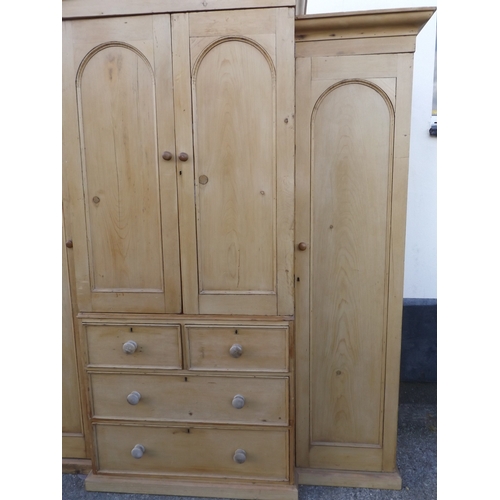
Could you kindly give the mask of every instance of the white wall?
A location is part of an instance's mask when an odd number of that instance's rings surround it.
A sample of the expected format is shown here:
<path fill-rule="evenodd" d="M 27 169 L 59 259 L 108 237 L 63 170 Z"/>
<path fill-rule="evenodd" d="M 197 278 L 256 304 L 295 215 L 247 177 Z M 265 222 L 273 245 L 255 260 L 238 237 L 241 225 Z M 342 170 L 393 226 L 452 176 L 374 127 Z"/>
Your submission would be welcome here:
<path fill-rule="evenodd" d="M 429 136 L 429 129 L 431 125 L 437 11 L 418 35 L 414 63 L 414 73 L 409 172 L 408 203 L 404 295 L 405 298 L 437 298 L 437 138 Z M 315 14 L 332 12 L 366 10 L 437 6 L 436 1 L 428 0 L 308 0 L 307 14 Z"/>

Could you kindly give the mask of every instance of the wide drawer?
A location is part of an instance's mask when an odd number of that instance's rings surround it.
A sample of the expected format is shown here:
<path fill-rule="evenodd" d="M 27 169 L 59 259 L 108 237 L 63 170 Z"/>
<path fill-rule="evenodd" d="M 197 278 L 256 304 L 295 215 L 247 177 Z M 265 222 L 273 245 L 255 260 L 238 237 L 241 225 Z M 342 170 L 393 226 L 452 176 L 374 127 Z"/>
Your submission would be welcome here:
<path fill-rule="evenodd" d="M 159 368 L 182 369 L 182 358 L 180 325 L 156 326 L 130 325 L 87 325 L 86 327 L 89 365 L 102 366 L 119 366 L 136 367 L 141 366 Z"/>
<path fill-rule="evenodd" d="M 95 418 L 111 418 L 118 419 L 183 421 L 270 425 L 288 425 L 288 378 L 193 376 L 119 374 L 102 374 L 94 373 L 90 375 L 92 390 L 93 412 Z M 234 407 L 243 404 L 241 408 Z"/>
<path fill-rule="evenodd" d="M 288 372 L 288 327 L 244 327 L 236 326 L 232 327 L 218 326 L 194 326 L 190 325 L 185 327 L 188 347 L 188 369 L 193 370 L 248 371 L 265 371 Z"/>
<path fill-rule="evenodd" d="M 189 476 L 254 479 L 281 481 L 288 481 L 288 430 L 254 430 L 199 428 L 195 427 L 145 427 L 121 425 L 96 425 L 98 468 L 99 472 L 178 476 Z M 238 463 L 233 459 L 237 450 L 244 450 L 245 454 L 238 452 L 240 460 L 244 458 L 244 463 Z M 135 456 L 143 455 L 139 458 L 134 458 L 131 451 L 135 448 Z"/>

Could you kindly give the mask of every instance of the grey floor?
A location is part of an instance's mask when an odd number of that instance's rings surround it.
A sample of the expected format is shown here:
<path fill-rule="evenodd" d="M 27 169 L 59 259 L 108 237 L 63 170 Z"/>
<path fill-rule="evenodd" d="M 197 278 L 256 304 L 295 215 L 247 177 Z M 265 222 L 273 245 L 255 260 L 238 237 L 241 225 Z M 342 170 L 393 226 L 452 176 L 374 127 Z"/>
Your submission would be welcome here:
<path fill-rule="evenodd" d="M 403 484 L 402 491 L 348 488 L 339 488 L 308 486 L 299 486 L 299 500 L 345 500 L 349 499 L 412 500 L 433 500 L 437 498 L 437 384 L 401 383 L 399 414 L 398 449 L 397 461 Z M 210 500 L 190 497 L 86 492 L 84 486 L 85 475 L 64 474 L 62 480 L 62 500 Z"/>

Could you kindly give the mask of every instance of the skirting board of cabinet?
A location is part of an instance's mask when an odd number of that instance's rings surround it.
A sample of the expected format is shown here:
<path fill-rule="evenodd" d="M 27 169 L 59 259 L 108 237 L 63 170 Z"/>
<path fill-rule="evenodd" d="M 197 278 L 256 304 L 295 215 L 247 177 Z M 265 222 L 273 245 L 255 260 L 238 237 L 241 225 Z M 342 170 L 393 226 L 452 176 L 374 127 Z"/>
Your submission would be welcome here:
<path fill-rule="evenodd" d="M 398 471 L 392 472 L 371 472 L 349 471 L 338 471 L 323 469 L 318 469 L 296 468 L 296 479 L 299 484 L 321 486 L 347 487 L 380 489 L 399 490 L 402 488 L 402 480 Z"/>
<path fill-rule="evenodd" d="M 290 485 L 234 484 L 227 484 L 207 482 L 199 482 L 175 481 L 166 479 L 144 478 L 96 475 L 90 473 L 85 482 L 86 491 L 113 492 L 139 494 L 171 495 L 176 496 L 197 496 L 215 498 L 220 498 L 266 500 L 298 500 L 298 490 L 296 486 Z"/>
<path fill-rule="evenodd" d="M 92 470 L 91 460 L 87 459 L 71 459 L 73 458 L 66 459 L 62 458 L 62 474 L 87 474 Z"/>

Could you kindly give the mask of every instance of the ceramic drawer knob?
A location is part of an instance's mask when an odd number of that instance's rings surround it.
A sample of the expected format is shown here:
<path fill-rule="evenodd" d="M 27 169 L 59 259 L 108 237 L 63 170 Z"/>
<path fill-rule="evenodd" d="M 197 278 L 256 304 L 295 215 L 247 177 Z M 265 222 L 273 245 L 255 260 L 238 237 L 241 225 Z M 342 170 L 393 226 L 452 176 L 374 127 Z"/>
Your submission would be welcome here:
<path fill-rule="evenodd" d="M 138 459 L 142 457 L 145 452 L 145 448 L 143 445 L 139 444 L 138 444 L 134 446 L 135 447 L 131 450 L 131 454 L 134 458 Z"/>
<path fill-rule="evenodd" d="M 132 340 L 129 340 L 123 344 L 123 351 L 127 354 L 132 354 L 136 351 L 138 346 L 136 342 Z"/>
<path fill-rule="evenodd" d="M 239 395 L 234 396 L 234 397 L 232 401 L 232 406 L 237 409 L 242 409 L 245 404 L 245 400 L 244 396 L 237 394 Z"/>
<path fill-rule="evenodd" d="M 242 347 L 240 344 L 234 344 L 230 349 L 229 351 L 231 356 L 235 358 L 237 358 L 241 356 L 243 352 L 243 348 Z"/>
<path fill-rule="evenodd" d="M 127 402 L 132 405 L 137 405 L 139 402 L 141 398 L 141 394 L 140 393 L 136 391 L 132 391 L 127 397 Z"/>
<path fill-rule="evenodd" d="M 245 462 L 247 457 L 246 452 L 245 450 L 241 449 L 237 449 L 234 454 L 233 459 L 236 463 L 241 464 Z"/>

